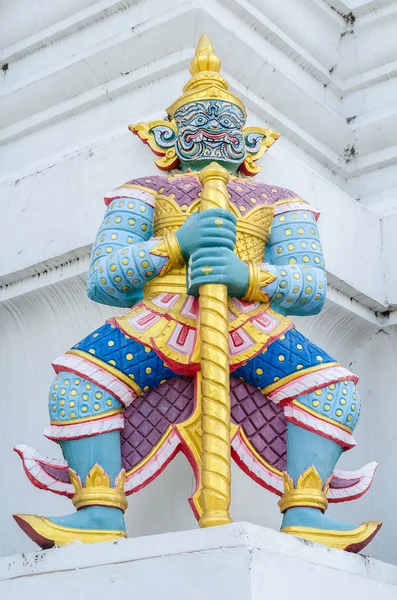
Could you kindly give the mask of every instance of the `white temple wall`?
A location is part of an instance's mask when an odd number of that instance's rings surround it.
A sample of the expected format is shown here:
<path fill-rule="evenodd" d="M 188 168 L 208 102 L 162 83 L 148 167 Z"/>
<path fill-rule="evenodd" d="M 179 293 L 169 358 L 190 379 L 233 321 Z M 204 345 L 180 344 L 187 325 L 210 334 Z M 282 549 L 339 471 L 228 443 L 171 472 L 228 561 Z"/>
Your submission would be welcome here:
<path fill-rule="evenodd" d="M 359 598 L 363 600 L 394 600 L 396 596 L 397 568 L 365 556 L 344 553 L 247 523 L 233 523 L 226 526 L 123 540 L 116 543 L 95 544 L 0 558 L 0 589 L 5 600 L 19 600 L 26 597 L 37 598 L 47 595 L 55 589 L 59 600 L 67 600 L 71 597 L 93 596 L 99 600 L 106 600 L 110 596 L 125 595 L 127 590 L 133 589 L 134 597 L 141 599 L 161 597 L 165 600 L 200 600 L 204 597 L 210 600 L 225 600 L 237 598 L 244 600 L 261 600 L 265 597 L 303 597 L 308 600 L 316 600 L 320 597 L 326 600 Z"/>
<path fill-rule="evenodd" d="M 394 393 L 397 378 L 396 313 L 387 313 L 397 305 L 396 251 L 397 177 L 395 131 L 394 29 L 397 7 L 395 0 L 332 2 L 334 10 L 323 0 L 210 0 L 164 0 L 41 1 L 39 9 L 27 0 L 3 0 L 0 9 L 0 66 L 8 65 L 0 74 L 0 472 L 3 491 L 0 515 L 0 556 L 35 549 L 11 518 L 13 511 L 60 515 L 73 508 L 69 500 L 35 489 L 28 481 L 12 446 L 27 442 L 50 456 L 60 450 L 41 435 L 47 420 L 47 391 L 53 376 L 50 361 L 104 321 L 114 310 L 91 303 L 84 294 L 90 247 L 104 210 L 102 195 L 128 179 L 156 172 L 150 150 L 126 130 L 129 123 L 163 117 L 165 107 L 176 97 L 187 78 L 187 66 L 200 33 L 209 33 L 224 64 L 226 76 L 247 105 L 250 124 L 268 125 L 284 134 L 262 161 L 261 180 L 294 189 L 322 211 L 321 230 L 330 285 L 329 301 L 322 316 L 296 320 L 300 330 L 361 376 L 362 418 L 355 435 L 359 446 L 341 458 L 341 467 L 354 468 L 374 459 L 381 463 L 372 489 L 360 501 L 331 507 L 329 512 L 351 522 L 382 518 L 386 523 L 367 553 L 397 564 L 394 506 L 397 442 Z M 187 461 L 180 455 L 151 486 L 131 497 L 127 520 L 130 536 L 193 528 L 195 523 L 185 498 L 192 492 L 193 477 Z M 258 487 L 236 468 L 233 472 L 233 518 L 278 528 L 280 520 L 276 497 Z M 353 26 L 346 17 L 352 9 L 357 17 Z M 367 54 L 366 45 L 377 50 Z"/>

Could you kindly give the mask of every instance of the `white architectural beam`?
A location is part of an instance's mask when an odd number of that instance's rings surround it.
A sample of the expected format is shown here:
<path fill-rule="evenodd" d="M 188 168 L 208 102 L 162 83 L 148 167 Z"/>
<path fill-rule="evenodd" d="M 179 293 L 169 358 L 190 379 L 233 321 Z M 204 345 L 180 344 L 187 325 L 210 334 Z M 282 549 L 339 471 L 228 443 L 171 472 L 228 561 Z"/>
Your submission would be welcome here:
<path fill-rule="evenodd" d="M 155 168 L 149 151 L 124 128 L 72 153 L 48 166 L 18 180 L 6 180 L 0 186 L 0 191 L 3 202 L 0 212 L 1 221 L 7 229 L 13 223 L 19 223 L 11 238 L 6 236 L 0 237 L 0 251 L 4 258 L 0 272 L 4 285 L 21 279 L 21 273 L 44 272 L 55 260 L 57 266 L 63 255 L 69 256 L 78 248 L 89 246 L 94 238 L 104 210 L 102 198 L 106 190 L 144 173 L 150 173 Z M 325 254 L 328 268 L 343 292 L 367 299 L 363 302 L 377 310 L 385 310 L 387 306 L 381 269 L 381 232 L 379 219 L 295 158 L 281 140 L 265 158 L 261 179 L 292 188 L 320 209 L 324 215 L 320 221 Z M 143 103 L 136 121 L 146 116 Z M 361 238 L 369 241 L 367 245 L 359 244 Z M 143 94 L 142 103 L 147 102 L 147 94 Z M 58 185 L 59 181 L 68 182 L 68 185 Z M 139 96 L 135 95 L 137 109 Z M 106 158 L 106 171 L 102 166 Z"/>
<path fill-rule="evenodd" d="M 4 143 L 3 172 L 12 173 L 12 156 L 23 157 L 25 166 L 30 160 L 20 145 L 29 147 L 28 132 L 39 132 L 30 145 L 54 153 L 53 143 L 42 143 L 46 136 L 43 131 L 51 124 L 125 93 L 129 89 L 170 73 L 185 65 L 198 30 L 208 30 L 218 41 L 219 51 L 224 57 L 225 69 L 243 90 L 249 88 L 253 103 L 262 104 L 261 113 L 270 120 L 276 117 L 281 130 L 324 165 L 337 172 L 345 179 L 355 178 L 365 170 L 375 171 L 396 163 L 397 157 L 390 141 L 395 119 L 393 107 L 384 104 L 384 89 L 395 68 L 388 60 L 393 54 L 393 34 L 397 3 L 362 15 L 352 22 L 320 0 L 289 1 L 281 6 L 256 0 L 176 0 L 171 11 L 158 0 L 123 3 L 101 0 L 66 18 L 3 50 L 2 61 L 10 60 L 0 85 L 1 118 L 3 126 L 0 136 Z M 361 45 L 365 48 L 360 54 L 360 70 L 343 79 L 349 69 L 347 57 L 355 57 Z M 152 42 L 169 26 L 175 31 L 160 47 Z M 369 36 L 381 37 L 385 41 L 376 45 L 381 65 L 376 64 Z M 352 182 L 347 189 L 355 197 L 362 197 Z M 372 63 L 361 64 L 367 54 Z M 53 131 L 55 140 L 64 137 Z M 229 61 L 231 46 L 234 59 Z M 375 141 L 371 131 L 378 131 Z"/>
<path fill-rule="evenodd" d="M 283 140 L 269 155 L 266 179 L 289 185 L 323 208 L 322 226 L 328 267 L 334 287 L 376 310 L 384 310 L 396 295 L 392 290 L 386 295 L 379 267 L 382 243 L 379 218 L 361 209 L 344 192 L 373 208 L 378 188 L 370 184 L 378 178 L 385 206 L 393 212 L 397 152 L 392 143 L 397 110 L 383 105 L 378 95 L 373 92 L 369 109 L 362 102 L 365 87 L 352 93 L 345 106 L 361 102 L 361 112 L 348 120 L 338 110 L 341 84 L 329 67 L 340 53 L 339 43 L 348 27 L 357 27 L 320 0 L 289 1 L 281 7 L 256 0 L 180 0 L 169 12 L 159 0 L 118 3 L 104 0 L 83 6 L 81 12 L 61 13 L 59 21 L 42 23 L 28 39 L 16 40 L 2 55 L 15 57 L 1 81 L 0 98 L 4 127 L 0 133 L 1 185 L 4 201 L 0 209 L 7 225 L 13 222 L 27 228 L 42 241 L 29 253 L 25 250 L 26 239 L 16 234 L 11 241 L 4 238 L 5 263 L 1 273 L 3 285 L 73 260 L 77 249 L 89 247 L 102 211 L 99 198 L 107 188 L 135 175 L 134 161 L 141 160 L 144 148 L 137 149 L 123 127 L 128 123 L 151 115 L 160 115 L 186 80 L 186 69 L 198 32 L 205 30 L 217 40 L 217 50 L 224 59 L 225 73 L 251 112 L 256 112 L 263 122 L 281 130 L 289 141 L 304 149 L 297 164 L 292 147 L 282 153 Z M 383 23 L 385 9 L 363 13 L 356 21 L 365 33 L 369 22 Z M 297 170 L 299 164 L 308 182 L 319 181 L 320 192 L 305 184 L 305 178 L 284 175 Z M 152 43 L 170 27 L 175 32 L 160 45 Z M 102 161 L 111 154 L 106 178 L 103 174 Z M 89 227 L 80 221 L 81 207 L 89 217 Z M 373 240 L 362 250 L 354 239 Z M 68 191 L 55 185 L 66 178 L 69 183 Z M 346 228 L 341 242 L 334 237 L 341 227 Z M 153 169 L 148 154 L 144 155 L 148 171 Z M 74 227 L 73 235 L 66 241 L 64 233 Z M 381 176 L 386 165 L 388 177 Z M 301 20 L 305 27 L 294 26 Z M 76 229 L 74 219 L 80 220 Z"/>
<path fill-rule="evenodd" d="M 131 588 L 135 597 L 145 599 L 160 597 L 164 600 L 202 600 L 227 600 L 237 598 L 241 600 L 261 600 L 265 597 L 287 597 L 296 595 L 298 590 L 304 590 L 305 600 L 330 599 L 350 600 L 355 597 L 365 600 L 394 600 L 397 592 L 397 567 L 359 556 L 350 555 L 263 528 L 244 523 L 237 523 L 220 527 L 125 540 L 115 543 L 94 544 L 83 547 L 66 548 L 0 559 L 0 591 L 6 600 L 19 600 L 27 597 L 38 598 L 55 590 L 58 600 L 65 600 L 76 595 L 94 597 L 100 600 L 116 595 L 122 596 Z"/>
<path fill-rule="evenodd" d="M 351 12 L 355 15 L 359 15 L 366 14 L 370 12 L 374 11 L 388 4 L 391 0 L 322 0 L 340 12 L 345 15 Z"/>

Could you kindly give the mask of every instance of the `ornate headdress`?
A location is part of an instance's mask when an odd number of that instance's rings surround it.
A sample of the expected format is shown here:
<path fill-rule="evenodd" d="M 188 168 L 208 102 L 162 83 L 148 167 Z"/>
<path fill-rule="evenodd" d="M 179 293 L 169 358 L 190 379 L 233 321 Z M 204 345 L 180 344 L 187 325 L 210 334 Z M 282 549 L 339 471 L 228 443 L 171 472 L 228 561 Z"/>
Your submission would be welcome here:
<path fill-rule="evenodd" d="M 192 76 L 183 89 L 183 93 L 167 110 L 168 116 L 173 117 L 176 110 L 185 104 L 199 100 L 224 100 L 237 105 L 243 112 L 246 117 L 246 110 L 244 105 L 239 98 L 229 91 L 229 83 L 220 75 L 221 61 L 214 51 L 213 47 L 209 38 L 206 34 L 202 34 L 198 43 L 195 54 L 190 63 L 190 72 Z"/>
<path fill-rule="evenodd" d="M 149 123 L 143 122 L 129 126 L 129 129 L 143 141 L 148 144 L 154 153 L 161 157 L 154 162 L 162 170 L 171 170 L 177 166 L 179 159 L 176 153 L 175 144 L 178 133 L 174 117 L 175 112 L 185 104 L 201 100 L 222 100 L 230 102 L 238 106 L 246 117 L 246 110 L 244 105 L 238 97 L 230 91 L 228 82 L 220 75 L 221 61 L 215 53 L 209 37 L 204 33 L 200 38 L 193 58 L 190 64 L 190 72 L 192 76 L 183 89 L 182 95 L 173 102 L 167 110 L 170 121 L 157 120 Z M 239 168 L 245 175 L 254 176 L 262 168 L 254 164 L 281 135 L 270 129 L 255 127 L 244 127 L 243 131 L 247 152 L 244 161 Z"/>

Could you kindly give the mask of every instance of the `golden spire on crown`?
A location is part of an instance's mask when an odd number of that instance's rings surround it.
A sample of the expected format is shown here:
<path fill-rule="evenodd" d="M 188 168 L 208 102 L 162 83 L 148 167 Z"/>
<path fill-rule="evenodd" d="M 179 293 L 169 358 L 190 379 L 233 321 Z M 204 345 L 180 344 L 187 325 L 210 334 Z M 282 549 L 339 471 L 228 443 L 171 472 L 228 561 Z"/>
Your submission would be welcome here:
<path fill-rule="evenodd" d="M 206 34 L 202 34 L 196 48 L 195 55 L 190 64 L 190 72 L 192 76 L 183 89 L 183 93 L 167 110 L 168 115 L 172 118 L 178 108 L 188 103 L 203 100 L 222 100 L 230 102 L 240 107 L 246 117 L 246 110 L 243 104 L 239 98 L 229 91 L 229 83 L 220 75 L 221 63 L 219 58 L 214 52 L 213 47 L 209 38 Z"/>

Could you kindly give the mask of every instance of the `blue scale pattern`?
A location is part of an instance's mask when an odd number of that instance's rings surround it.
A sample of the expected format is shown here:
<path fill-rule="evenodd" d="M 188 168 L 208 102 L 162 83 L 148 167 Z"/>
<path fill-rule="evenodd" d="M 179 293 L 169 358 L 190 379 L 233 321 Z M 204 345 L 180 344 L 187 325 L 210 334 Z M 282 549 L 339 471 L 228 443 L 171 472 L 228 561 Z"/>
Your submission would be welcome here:
<path fill-rule="evenodd" d="M 141 201 L 128 198 L 122 198 L 113 201 L 109 206 L 103 222 L 99 230 L 92 252 L 88 283 L 88 295 L 92 300 L 115 306 L 131 306 L 130 297 L 135 297 L 137 289 L 141 289 L 146 283 L 158 275 L 167 259 L 149 254 L 151 250 L 159 241 L 150 239 L 152 232 L 153 208 Z"/>
<path fill-rule="evenodd" d="M 320 312 L 326 297 L 326 277 L 324 269 L 324 262 L 319 237 L 317 224 L 312 213 L 304 210 L 279 215 L 274 218 L 266 258 L 270 264 L 264 267 L 276 276 L 276 280 L 263 289 L 269 295 L 273 303 L 286 310 L 288 314 L 299 315 L 308 315 Z"/>
<path fill-rule="evenodd" d="M 127 336 L 114 325 L 107 323 L 99 328 L 72 348 L 86 352 L 117 369 L 130 378 L 145 392 L 157 386 L 163 381 L 176 376 L 174 372 L 165 365 L 160 357 L 150 348 L 139 343 Z"/>
<path fill-rule="evenodd" d="M 348 427 L 353 431 L 357 424 L 360 413 L 360 399 L 359 394 L 353 381 L 348 380 L 343 382 L 335 383 L 311 393 L 297 398 L 298 402 L 321 415 L 331 419 L 340 424 Z"/>
<path fill-rule="evenodd" d="M 291 257 L 300 255 L 304 256 L 307 254 L 310 259 L 306 261 L 300 260 L 298 262 L 312 263 L 316 265 L 322 265 L 323 259 L 317 224 L 313 215 L 311 212 L 301 210 L 299 211 L 286 213 L 275 217 L 273 221 L 270 239 L 270 244 L 275 254 L 280 257 L 287 254 L 289 260 Z M 318 257 L 318 261 L 313 260 L 316 255 Z M 287 247 L 291 244 L 291 248 Z"/>
<path fill-rule="evenodd" d="M 327 288 L 325 273 L 322 269 L 318 269 L 310 267 L 297 265 L 280 267 L 273 265 L 265 265 L 264 268 L 275 275 L 277 279 L 270 286 L 266 286 L 264 290 L 271 298 L 274 303 L 286 310 L 288 314 L 303 315 L 314 314 L 319 313 L 325 301 Z"/>
<path fill-rule="evenodd" d="M 70 423 L 72 421 L 100 415 L 116 409 L 123 409 L 122 405 L 113 395 L 86 379 L 68 371 L 61 371 L 55 378 L 50 388 L 49 395 L 49 412 L 51 421 L 66 422 Z"/>
<path fill-rule="evenodd" d="M 294 328 L 293 328 L 280 337 L 280 338 L 268 346 L 266 350 L 249 361 L 246 365 L 241 367 L 234 372 L 235 376 L 240 377 L 247 382 L 261 389 L 265 388 L 281 379 L 298 371 L 324 363 L 331 362 L 336 362 L 331 356 L 314 344 Z"/>

